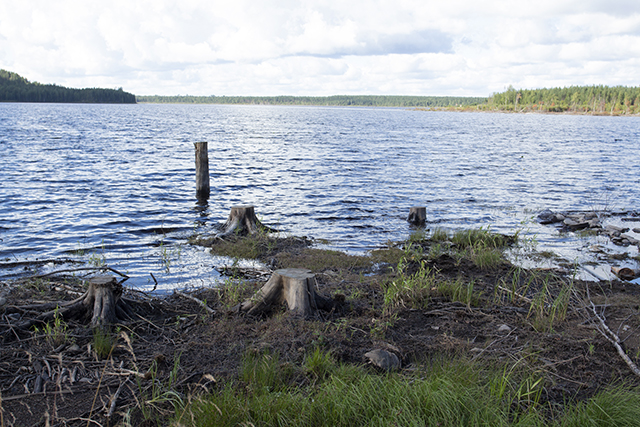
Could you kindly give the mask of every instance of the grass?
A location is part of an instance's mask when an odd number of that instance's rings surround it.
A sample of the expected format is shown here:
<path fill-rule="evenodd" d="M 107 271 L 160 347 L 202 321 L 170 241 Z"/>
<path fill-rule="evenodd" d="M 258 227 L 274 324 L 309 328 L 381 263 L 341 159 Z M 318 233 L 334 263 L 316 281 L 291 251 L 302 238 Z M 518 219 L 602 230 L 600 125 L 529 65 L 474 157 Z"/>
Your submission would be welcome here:
<path fill-rule="evenodd" d="M 329 351 L 323 351 L 321 347 L 316 347 L 313 351 L 305 356 L 303 364 L 303 368 L 307 375 L 312 377 L 314 381 L 320 381 L 325 379 L 335 368 L 335 362 Z"/>
<path fill-rule="evenodd" d="M 316 348 L 299 367 L 281 364 L 273 355 L 249 355 L 242 367 L 241 382 L 228 383 L 212 394 L 199 398 L 177 413 L 174 425 L 189 426 L 336 426 L 473 426 L 638 426 L 640 418 L 640 392 L 619 386 L 603 392 L 586 401 L 577 403 L 568 402 L 564 410 L 543 405 L 540 398 L 544 391 L 544 382 L 541 377 L 520 368 L 522 364 L 505 365 L 503 369 L 491 368 L 462 359 L 436 358 L 407 372 L 393 373 L 379 373 L 365 367 L 328 362 L 329 355 Z M 294 379 L 296 371 L 309 372 L 309 365 L 322 366 L 322 376 L 316 375 L 317 382 L 306 386 L 289 387 L 283 379 Z"/>
<path fill-rule="evenodd" d="M 45 335 L 45 338 L 51 347 L 56 348 L 61 345 L 66 343 L 69 339 L 68 328 L 67 324 L 59 313 L 59 309 L 57 307 L 54 311 L 54 316 L 53 321 L 48 323 L 44 324 L 42 331 Z M 40 331 L 36 328 L 36 333 Z"/>
<path fill-rule="evenodd" d="M 139 395 L 137 399 L 137 405 L 145 421 L 156 420 L 156 425 L 160 425 L 159 420 L 172 414 L 181 412 L 185 406 L 185 402 L 181 393 L 177 392 L 175 387 L 180 365 L 180 354 L 174 358 L 174 365 L 168 376 L 164 381 L 160 380 L 158 373 L 158 366 L 156 360 L 153 361 L 148 372 L 149 380 L 150 385 L 144 385 L 140 378 L 136 377 Z M 172 407 L 172 410 L 166 410 L 168 406 Z"/>
<path fill-rule="evenodd" d="M 474 293 L 474 286 L 473 282 L 465 283 L 461 278 L 454 281 L 442 281 L 437 284 L 436 288 L 436 292 L 442 296 L 453 302 L 460 302 L 470 307 L 478 305 L 479 301 L 479 296 Z"/>
<path fill-rule="evenodd" d="M 414 309 L 426 309 L 432 296 L 439 296 L 453 302 L 460 302 L 468 306 L 476 306 L 479 302 L 479 296 L 474 291 L 474 282 L 466 282 L 462 279 L 450 280 L 438 279 L 436 273 L 428 267 L 423 260 L 416 272 L 412 274 L 406 273 L 407 263 L 404 259 L 398 265 L 396 278 L 383 284 L 384 302 L 383 314 L 390 315 L 399 307 Z"/>
<path fill-rule="evenodd" d="M 112 352 L 117 342 L 117 337 L 119 334 L 119 329 L 113 334 L 108 328 L 104 328 L 98 327 L 93 330 L 93 349 L 98 357 L 101 359 L 107 358 Z"/>
<path fill-rule="evenodd" d="M 435 275 L 423 262 L 417 272 L 413 274 L 405 274 L 406 262 L 402 261 L 398 264 L 397 271 L 397 278 L 383 285 L 384 299 L 384 313 L 388 314 L 397 307 L 418 308 L 425 308 L 428 304 L 432 289 L 435 285 Z"/>
<path fill-rule="evenodd" d="M 243 301 L 252 294 L 255 290 L 250 284 L 243 280 L 228 278 L 225 281 L 223 286 L 217 288 L 218 296 L 220 302 L 226 309 L 230 309 Z"/>

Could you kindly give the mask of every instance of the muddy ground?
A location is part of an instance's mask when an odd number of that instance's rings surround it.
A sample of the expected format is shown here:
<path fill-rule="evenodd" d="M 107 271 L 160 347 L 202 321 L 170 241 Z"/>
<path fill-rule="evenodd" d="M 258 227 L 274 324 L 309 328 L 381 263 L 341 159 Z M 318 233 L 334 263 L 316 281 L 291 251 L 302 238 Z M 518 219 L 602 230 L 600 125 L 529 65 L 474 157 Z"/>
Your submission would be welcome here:
<path fill-rule="evenodd" d="M 116 327 L 112 353 L 97 357 L 92 329 L 87 327 L 88 319 L 23 331 L 13 328 L 21 320 L 39 313 L 14 308 L 39 302 L 72 300 L 84 291 L 85 283 L 80 272 L 65 276 L 30 278 L 2 284 L 3 307 L 0 355 L 0 382 L 3 425 L 28 426 L 95 425 L 168 425 L 173 409 L 171 397 L 177 395 L 185 402 L 201 393 L 214 392 L 230 381 L 237 381 L 242 358 L 248 351 L 278 354 L 281 362 L 299 367 L 306 353 L 317 347 L 330 351 L 339 362 L 365 364 L 364 354 L 377 347 L 397 353 L 405 370 L 438 357 L 458 357 L 527 369 L 544 378 L 543 401 L 558 407 L 574 399 L 586 399 L 607 386 L 624 383 L 638 386 L 640 381 L 600 331 L 593 308 L 621 338 L 621 345 L 632 362 L 640 363 L 640 287 L 624 282 L 581 282 L 572 280 L 570 270 L 521 270 L 503 261 L 481 268 L 469 258 L 444 251 L 436 255 L 428 250 L 433 244 L 425 240 L 416 244 L 422 249 L 411 254 L 399 244 L 373 256 L 375 261 L 333 252 L 310 249 L 306 242 L 271 243 L 259 256 L 271 269 L 312 266 L 320 293 L 334 298 L 337 304 L 332 312 L 321 312 L 317 319 L 305 320 L 291 316 L 280 306 L 269 317 L 253 318 L 236 314 L 230 309 L 238 302 L 250 297 L 268 278 L 270 272 L 226 271 L 232 278 L 225 289 L 196 289 L 188 292 L 216 312 L 211 314 L 195 301 L 178 294 L 161 297 L 125 289 L 124 296 L 136 315 Z M 399 305 L 384 311 L 384 285 L 397 278 L 397 261 L 405 255 L 407 275 L 418 270 L 421 262 L 442 281 L 473 283 L 474 301 L 465 303 L 434 291 L 424 306 L 417 308 Z M 552 318 L 552 305 L 566 285 L 571 285 L 566 319 Z"/>

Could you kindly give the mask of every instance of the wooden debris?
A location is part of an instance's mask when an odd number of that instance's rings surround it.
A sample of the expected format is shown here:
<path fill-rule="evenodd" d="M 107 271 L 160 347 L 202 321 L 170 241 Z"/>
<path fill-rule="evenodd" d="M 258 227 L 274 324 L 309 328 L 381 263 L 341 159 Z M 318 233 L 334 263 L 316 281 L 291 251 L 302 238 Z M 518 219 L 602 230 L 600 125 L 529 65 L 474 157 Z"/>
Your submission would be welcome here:
<path fill-rule="evenodd" d="M 286 269 L 276 270 L 268 281 L 253 297 L 234 307 L 234 311 L 256 316 L 270 311 L 277 305 L 286 302 L 290 311 L 305 318 L 315 317 L 318 309 L 329 310 L 333 308 L 333 300 L 323 297 L 315 292 L 316 282 L 315 277 L 309 269 Z"/>

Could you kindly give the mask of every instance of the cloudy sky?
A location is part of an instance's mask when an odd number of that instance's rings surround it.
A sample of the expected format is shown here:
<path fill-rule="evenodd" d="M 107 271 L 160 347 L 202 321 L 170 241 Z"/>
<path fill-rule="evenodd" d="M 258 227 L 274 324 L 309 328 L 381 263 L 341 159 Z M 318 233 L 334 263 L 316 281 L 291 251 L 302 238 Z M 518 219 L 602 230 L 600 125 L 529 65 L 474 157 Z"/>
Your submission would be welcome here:
<path fill-rule="evenodd" d="M 0 67 L 20 74 L 30 80 L 73 87 L 120 87 L 139 95 L 294 95 L 383 94 L 485 96 L 504 90 L 509 84 L 519 89 L 594 84 L 640 86 L 640 0 L 277 0 L 0 0 Z"/>

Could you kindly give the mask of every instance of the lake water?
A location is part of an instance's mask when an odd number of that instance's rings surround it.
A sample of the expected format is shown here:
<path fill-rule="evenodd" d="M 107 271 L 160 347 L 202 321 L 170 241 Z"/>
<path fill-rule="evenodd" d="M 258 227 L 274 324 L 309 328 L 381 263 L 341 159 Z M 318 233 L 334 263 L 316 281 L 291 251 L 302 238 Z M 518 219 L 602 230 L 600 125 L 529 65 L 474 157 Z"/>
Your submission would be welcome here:
<path fill-rule="evenodd" d="M 157 277 L 160 289 L 211 284 L 220 279 L 213 267 L 224 261 L 213 258 L 202 249 L 184 244 L 191 232 L 211 232 L 226 219 L 232 205 L 252 204 L 263 223 L 291 234 L 327 239 L 331 248 L 361 253 L 392 240 L 405 239 L 410 231 L 406 219 L 410 206 L 426 206 L 430 225 L 451 229 L 490 226 L 492 230 L 511 232 L 519 228 L 536 237 L 541 246 L 574 258 L 574 249 L 584 245 L 574 235 L 561 235 L 553 228 L 528 221 L 541 209 L 572 210 L 611 209 L 615 211 L 640 210 L 640 117 L 617 117 L 431 112 L 389 108 L 290 107 L 280 106 L 0 104 L 0 279 L 25 274 L 23 261 L 68 260 L 102 262 L 131 276 L 128 285 L 147 289 L 153 285 L 149 272 Z M 209 141 L 211 196 L 206 205 L 198 202 L 195 193 L 194 141 Z M 41 269 L 65 268 L 45 262 Z"/>

